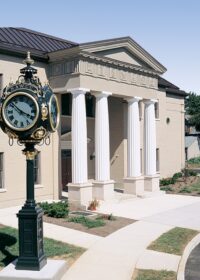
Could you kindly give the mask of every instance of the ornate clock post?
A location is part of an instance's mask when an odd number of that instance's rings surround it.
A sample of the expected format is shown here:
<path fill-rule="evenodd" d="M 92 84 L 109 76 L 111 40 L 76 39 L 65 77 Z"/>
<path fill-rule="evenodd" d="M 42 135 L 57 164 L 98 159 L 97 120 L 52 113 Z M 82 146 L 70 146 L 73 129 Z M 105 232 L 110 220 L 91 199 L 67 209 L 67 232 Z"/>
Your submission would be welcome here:
<path fill-rule="evenodd" d="M 30 57 L 30 53 L 29 52 L 25 61 L 24 61 L 27 65 L 26 67 L 20 70 L 21 74 L 16 83 L 10 84 L 5 88 L 1 99 L 0 114 L 0 125 L 3 131 L 8 135 L 10 144 L 13 144 L 14 139 L 17 139 L 18 144 L 26 146 L 22 153 L 26 155 L 26 191 L 27 197 L 24 205 L 17 215 L 18 216 L 19 230 L 19 257 L 16 264 L 16 269 L 23 270 L 39 270 L 47 263 L 43 248 L 43 211 L 36 203 L 34 196 L 34 161 L 36 153 L 35 144 L 49 143 L 50 139 L 50 133 L 56 131 L 59 121 L 59 109 L 57 99 L 48 85 L 42 86 L 38 78 L 34 76 L 38 71 L 30 65 L 34 62 Z"/>

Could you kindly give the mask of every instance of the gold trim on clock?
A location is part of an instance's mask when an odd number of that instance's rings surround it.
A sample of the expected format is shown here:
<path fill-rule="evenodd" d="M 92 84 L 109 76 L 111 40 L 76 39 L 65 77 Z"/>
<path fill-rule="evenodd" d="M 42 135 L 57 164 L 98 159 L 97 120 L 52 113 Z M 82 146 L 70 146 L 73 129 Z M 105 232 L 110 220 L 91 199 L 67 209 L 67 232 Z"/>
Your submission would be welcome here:
<path fill-rule="evenodd" d="M 56 131 L 56 130 L 58 127 L 60 120 L 60 109 L 58 104 L 58 100 L 56 96 L 54 95 L 53 94 L 50 98 L 49 103 L 49 116 L 51 129 L 54 131 Z M 54 128 L 53 121 L 51 115 L 51 105 L 53 97 L 55 99 L 57 108 L 57 120 L 56 125 Z"/>

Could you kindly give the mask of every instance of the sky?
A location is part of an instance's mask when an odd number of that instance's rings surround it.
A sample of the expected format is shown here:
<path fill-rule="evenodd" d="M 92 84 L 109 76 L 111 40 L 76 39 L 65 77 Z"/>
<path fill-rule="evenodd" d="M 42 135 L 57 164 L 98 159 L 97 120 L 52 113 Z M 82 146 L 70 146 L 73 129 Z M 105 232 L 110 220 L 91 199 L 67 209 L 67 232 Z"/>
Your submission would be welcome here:
<path fill-rule="evenodd" d="M 24 27 L 80 43 L 106 39 L 130 36 L 162 64 L 167 68 L 167 72 L 162 76 L 187 92 L 191 91 L 200 94 L 200 0 L 69 0 L 36 0 L 32 1 L 18 0 L 2 0 L 0 8 L 0 27 Z"/>

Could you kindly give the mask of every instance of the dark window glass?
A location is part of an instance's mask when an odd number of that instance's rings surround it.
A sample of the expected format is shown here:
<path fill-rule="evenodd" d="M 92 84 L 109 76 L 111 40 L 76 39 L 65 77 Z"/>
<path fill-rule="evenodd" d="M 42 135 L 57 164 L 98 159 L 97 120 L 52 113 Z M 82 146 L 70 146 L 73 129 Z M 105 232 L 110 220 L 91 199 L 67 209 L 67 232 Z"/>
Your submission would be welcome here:
<path fill-rule="evenodd" d="M 64 115 L 71 116 L 72 100 L 71 94 L 69 93 L 65 94 L 62 94 L 61 97 L 61 114 Z"/>
<path fill-rule="evenodd" d="M 4 161 L 3 156 L 5 154 L 2 153 L 0 153 L 0 189 L 4 188 L 4 166 L 3 159 Z"/>
<path fill-rule="evenodd" d="M 3 89 L 3 76 L 4 75 L 0 74 L 0 97 L 2 95 Z"/>
<path fill-rule="evenodd" d="M 86 95 L 86 113 L 87 117 L 94 117 L 95 115 L 95 97 L 90 95 Z"/>
<path fill-rule="evenodd" d="M 159 104 L 157 101 L 155 104 L 155 118 L 158 119 L 159 117 Z"/>
<path fill-rule="evenodd" d="M 159 149 L 158 147 L 156 150 L 156 171 L 158 172 L 160 169 L 160 161 L 159 156 L 160 158 Z"/>
<path fill-rule="evenodd" d="M 141 174 L 143 171 L 143 167 L 142 169 L 143 163 L 143 156 L 142 149 L 140 149 L 140 166 L 141 164 L 140 169 Z"/>

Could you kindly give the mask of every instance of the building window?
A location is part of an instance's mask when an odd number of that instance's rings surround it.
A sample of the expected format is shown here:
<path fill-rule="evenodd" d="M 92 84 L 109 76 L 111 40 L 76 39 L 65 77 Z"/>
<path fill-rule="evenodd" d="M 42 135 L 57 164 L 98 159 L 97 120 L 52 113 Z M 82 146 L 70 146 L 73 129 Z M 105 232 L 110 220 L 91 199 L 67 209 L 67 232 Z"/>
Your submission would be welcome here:
<path fill-rule="evenodd" d="M 143 156 L 142 149 L 140 149 L 140 171 L 142 175 L 143 171 L 143 167 L 142 169 L 143 163 Z"/>
<path fill-rule="evenodd" d="M 40 152 L 37 152 L 39 153 L 35 156 L 34 163 L 34 182 L 35 184 L 39 184 L 41 183 L 40 168 L 41 170 L 40 165 Z"/>
<path fill-rule="evenodd" d="M 70 93 L 66 93 L 68 94 L 62 94 L 61 97 L 61 114 L 65 116 L 71 116 L 72 106 L 72 97 Z"/>
<path fill-rule="evenodd" d="M 139 108 L 139 117 L 141 121 L 142 117 L 142 113 L 143 114 L 142 110 L 142 106 L 143 104 L 140 100 L 138 104 Z"/>
<path fill-rule="evenodd" d="M 159 172 L 160 168 L 160 161 L 159 156 L 160 158 L 159 149 L 158 147 L 156 150 L 156 171 Z"/>
<path fill-rule="evenodd" d="M 159 119 L 159 104 L 157 101 L 155 104 L 155 118 L 158 119 Z"/>
<path fill-rule="evenodd" d="M 86 95 L 86 116 L 89 117 L 94 117 L 95 115 L 95 97 L 91 95 Z"/>
<path fill-rule="evenodd" d="M 2 96 L 3 88 L 3 76 L 4 75 L 0 74 L 0 96 Z"/>
<path fill-rule="evenodd" d="M 0 153 L 0 189 L 3 189 L 4 187 L 4 153 Z"/>

